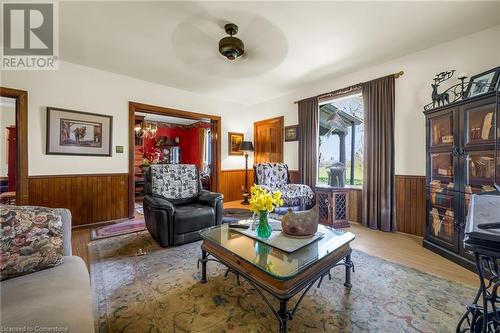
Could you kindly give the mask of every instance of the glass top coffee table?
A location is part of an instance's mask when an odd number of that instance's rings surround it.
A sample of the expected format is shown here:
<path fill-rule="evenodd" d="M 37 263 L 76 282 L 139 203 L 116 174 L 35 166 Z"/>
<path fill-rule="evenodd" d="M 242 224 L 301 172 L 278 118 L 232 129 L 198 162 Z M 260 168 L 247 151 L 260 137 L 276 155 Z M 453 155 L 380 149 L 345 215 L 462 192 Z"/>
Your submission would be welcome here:
<path fill-rule="evenodd" d="M 279 321 L 280 332 L 286 332 L 286 322 L 291 319 L 308 290 L 318 281 L 318 288 L 326 275 L 330 276 L 330 271 L 333 267 L 341 265 L 345 266 L 346 287 L 351 288 L 351 270 L 355 270 L 351 258 L 350 242 L 355 238 L 354 234 L 320 225 L 318 231 L 324 233 L 323 237 L 291 253 L 280 250 L 241 233 L 225 224 L 200 231 L 203 241 L 201 246 L 202 252 L 202 258 L 198 260 L 202 265 L 202 284 L 207 282 L 206 266 L 208 261 L 217 261 L 224 265 L 238 277 L 242 277 L 254 287 Z M 279 310 L 276 310 L 263 291 L 277 298 L 280 304 Z M 288 301 L 300 292 L 302 292 L 293 309 L 288 310 Z M 290 238 L 291 243 L 295 240 Z"/>

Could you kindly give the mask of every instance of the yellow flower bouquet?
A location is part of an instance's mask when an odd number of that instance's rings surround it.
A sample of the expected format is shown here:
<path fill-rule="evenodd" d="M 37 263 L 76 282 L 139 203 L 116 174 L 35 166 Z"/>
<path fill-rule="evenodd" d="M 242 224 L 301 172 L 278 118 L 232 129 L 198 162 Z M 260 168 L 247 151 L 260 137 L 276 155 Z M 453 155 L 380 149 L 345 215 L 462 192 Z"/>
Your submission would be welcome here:
<path fill-rule="evenodd" d="M 280 191 L 276 191 L 272 194 L 262 187 L 258 185 L 254 185 L 251 189 L 251 194 L 250 205 L 251 211 L 259 215 L 259 224 L 257 228 L 257 236 L 264 238 L 269 238 L 271 234 L 272 229 L 268 222 L 268 213 L 273 211 L 275 208 L 283 205 L 282 194 Z"/>

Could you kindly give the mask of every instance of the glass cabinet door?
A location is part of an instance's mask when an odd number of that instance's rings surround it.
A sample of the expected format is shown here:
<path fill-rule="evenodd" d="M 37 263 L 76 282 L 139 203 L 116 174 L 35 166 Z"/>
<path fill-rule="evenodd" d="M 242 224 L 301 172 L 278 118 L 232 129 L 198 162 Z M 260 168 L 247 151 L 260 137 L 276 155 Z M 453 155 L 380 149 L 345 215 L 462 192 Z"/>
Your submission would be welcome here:
<path fill-rule="evenodd" d="M 458 248 L 458 238 L 456 224 L 456 209 L 455 211 L 457 191 L 435 187 L 430 187 L 428 194 L 429 198 L 428 202 L 430 206 L 429 211 L 429 215 L 427 218 L 428 235 L 433 238 L 436 242 L 449 249 L 455 252 Z"/>
<path fill-rule="evenodd" d="M 466 153 L 465 158 L 465 173 L 464 186 L 465 200 L 464 204 L 465 210 L 465 215 L 466 217 L 471 195 L 477 193 L 494 191 L 495 189 L 494 185 L 495 181 L 495 151 L 471 151 Z"/>
<path fill-rule="evenodd" d="M 494 136 L 495 104 L 491 104 L 482 105 L 470 108 L 464 109 L 464 133 L 465 137 L 464 140 L 465 146 L 470 146 L 486 144 L 493 144 L 495 140 Z"/>
<path fill-rule="evenodd" d="M 443 152 L 439 153 L 430 153 L 430 182 L 429 186 L 434 187 L 439 187 L 443 188 L 454 189 L 454 182 L 455 162 L 454 156 L 452 152 Z"/>
<path fill-rule="evenodd" d="M 495 173 L 495 151 L 471 151 L 466 153 L 465 164 L 466 162 L 466 176 L 464 186 L 464 193 L 476 193 L 494 191 Z"/>
<path fill-rule="evenodd" d="M 439 147 L 454 146 L 453 118 L 453 112 L 448 113 L 444 114 L 430 118 L 430 147 Z"/>

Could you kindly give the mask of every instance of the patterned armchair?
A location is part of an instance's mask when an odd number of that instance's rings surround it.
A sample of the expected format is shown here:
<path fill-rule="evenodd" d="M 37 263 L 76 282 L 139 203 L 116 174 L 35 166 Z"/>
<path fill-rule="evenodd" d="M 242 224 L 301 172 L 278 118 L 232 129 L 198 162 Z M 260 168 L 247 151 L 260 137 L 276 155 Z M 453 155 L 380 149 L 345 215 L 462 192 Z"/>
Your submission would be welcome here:
<path fill-rule="evenodd" d="M 199 172 L 195 165 L 181 164 L 157 164 L 150 167 L 146 174 L 145 181 L 145 196 L 143 204 L 144 208 L 145 224 L 152 237 L 163 247 L 174 245 L 179 245 L 195 241 L 200 239 L 199 230 L 221 224 L 223 215 L 223 194 L 202 190 Z"/>
<path fill-rule="evenodd" d="M 261 186 L 271 192 L 278 190 L 282 192 L 282 196 L 285 204 L 285 208 L 291 208 L 294 210 L 303 210 L 310 209 L 314 204 L 314 193 L 309 186 L 302 184 L 290 184 L 290 180 L 288 166 L 283 163 L 261 163 L 254 165 L 254 183 Z"/>

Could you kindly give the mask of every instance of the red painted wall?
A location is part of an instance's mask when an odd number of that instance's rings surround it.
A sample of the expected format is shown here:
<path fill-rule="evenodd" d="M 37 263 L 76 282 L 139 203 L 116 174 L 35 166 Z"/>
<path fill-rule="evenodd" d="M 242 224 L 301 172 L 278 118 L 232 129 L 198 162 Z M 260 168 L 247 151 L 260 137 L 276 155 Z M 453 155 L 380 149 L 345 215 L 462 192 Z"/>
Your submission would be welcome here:
<path fill-rule="evenodd" d="M 201 167 L 200 142 L 201 128 L 178 128 L 158 127 L 155 138 L 145 138 L 143 143 L 145 150 L 148 150 L 155 145 L 156 138 L 165 136 L 172 140 L 176 137 L 179 137 L 179 146 L 181 150 L 181 163 L 186 164 L 195 164 Z"/>

